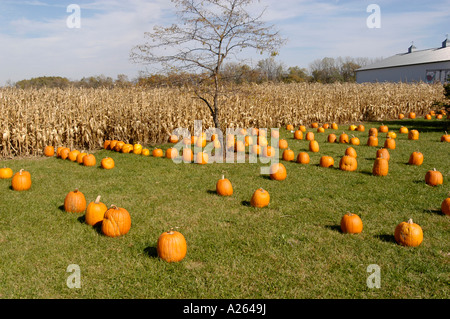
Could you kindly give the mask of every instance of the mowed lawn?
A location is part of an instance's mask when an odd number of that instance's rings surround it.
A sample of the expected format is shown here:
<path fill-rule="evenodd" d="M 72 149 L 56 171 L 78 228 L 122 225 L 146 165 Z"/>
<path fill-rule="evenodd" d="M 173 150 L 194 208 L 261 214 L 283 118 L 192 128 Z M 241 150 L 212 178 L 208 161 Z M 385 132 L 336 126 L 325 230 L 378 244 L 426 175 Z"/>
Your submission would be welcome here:
<path fill-rule="evenodd" d="M 314 298 L 450 298 L 449 238 L 450 218 L 442 214 L 439 207 L 450 191 L 450 143 L 440 142 L 440 138 L 449 127 L 449 121 L 416 119 L 385 122 L 397 135 L 397 148 L 390 151 L 389 174 L 384 177 L 372 176 L 372 168 L 377 148 L 366 146 L 369 127 L 379 127 L 381 123 L 364 123 L 366 132 L 348 131 L 348 124 L 341 125 L 338 131 L 328 129 L 323 133 L 314 132 L 320 146 L 320 153 L 310 153 L 311 163 L 306 165 L 279 160 L 287 167 L 287 178 L 283 181 L 275 181 L 260 173 L 261 163 L 227 164 L 175 164 L 170 159 L 100 150 L 96 151 L 97 167 L 89 167 L 57 158 L 14 159 L 1 161 L 0 166 L 11 167 L 15 173 L 22 168 L 32 173 L 32 187 L 29 191 L 18 192 L 11 189 L 11 179 L 0 180 L 0 298 Z M 107 206 L 114 204 L 129 210 L 132 221 L 131 231 L 122 237 L 112 238 L 104 236 L 99 229 L 85 224 L 82 214 L 64 212 L 63 204 L 66 194 L 76 188 L 83 192 L 88 202 L 94 201 L 98 194 Z M 171 228 L 180 231 L 186 238 L 188 249 L 186 257 L 179 263 L 167 263 L 157 257 L 156 244 L 159 235 Z M 338 163 L 349 144 L 327 143 L 329 133 L 339 134 L 343 132 L 360 137 L 361 146 L 354 146 L 358 154 L 358 169 L 354 173 L 338 170 Z M 419 247 L 404 247 L 397 244 L 393 236 L 396 225 L 411 218 L 423 228 L 424 240 Z M 347 212 L 358 214 L 365 225 L 361 234 L 343 234 L 340 229 L 340 219 Z M 271 198 L 269 207 L 253 208 L 249 204 L 253 192 L 261 187 L 269 191 Z M 234 193 L 231 197 L 217 196 L 214 185 L 223 174 L 233 183 Z M 292 133 L 281 127 L 280 132 L 295 152 L 308 151 L 308 141 L 294 140 Z M 425 185 L 425 173 L 434 168 L 442 172 L 445 184 L 435 187 Z M 370 288 L 367 284 L 369 264 L 380 267 L 381 288 Z M 67 281 L 73 273 L 66 271 L 71 264 L 79 265 L 81 288 L 68 288 Z M 424 163 L 420 166 L 407 165 L 410 154 L 417 149 L 424 154 Z M 419 141 L 408 140 L 406 134 L 398 134 L 402 125 L 420 132 Z M 113 157 L 116 167 L 111 170 L 100 169 L 100 160 L 107 156 Z M 333 156 L 335 163 L 333 168 L 318 167 L 321 155 Z M 379 144 L 384 145 L 385 133 L 379 133 Z"/>

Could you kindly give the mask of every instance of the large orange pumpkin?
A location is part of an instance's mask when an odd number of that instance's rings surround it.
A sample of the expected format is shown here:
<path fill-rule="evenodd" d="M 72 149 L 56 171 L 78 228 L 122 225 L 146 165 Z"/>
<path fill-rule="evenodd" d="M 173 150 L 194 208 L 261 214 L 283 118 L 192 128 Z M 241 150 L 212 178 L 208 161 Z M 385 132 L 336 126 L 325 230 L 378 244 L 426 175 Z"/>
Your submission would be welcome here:
<path fill-rule="evenodd" d="M 293 161 L 295 158 L 295 154 L 293 150 L 289 149 L 285 149 L 282 154 L 282 159 L 286 161 Z"/>
<path fill-rule="evenodd" d="M 128 211 L 124 208 L 118 207 L 112 204 L 109 209 L 105 212 L 104 217 L 102 223 L 102 233 L 109 237 L 117 237 L 128 233 L 131 227 L 131 217 Z"/>
<path fill-rule="evenodd" d="M 91 167 L 96 165 L 96 159 L 94 155 L 92 154 L 88 154 L 84 156 L 82 160 L 83 160 L 83 165 L 86 166 Z"/>
<path fill-rule="evenodd" d="M 297 156 L 297 163 L 304 164 L 309 164 L 310 160 L 310 157 L 308 153 L 306 152 L 300 152 Z"/>
<path fill-rule="evenodd" d="M 339 165 L 340 170 L 347 171 L 355 171 L 357 168 L 357 159 L 354 157 L 347 155 L 346 155 L 341 158 Z"/>
<path fill-rule="evenodd" d="M 329 156 L 323 156 L 320 158 L 319 165 L 321 167 L 326 167 L 324 168 L 333 167 L 334 165 L 334 161 L 333 157 Z"/>
<path fill-rule="evenodd" d="M 441 204 L 441 209 L 442 213 L 448 216 L 450 216 L 450 192 L 448 196 L 446 199 L 445 198 Z"/>
<path fill-rule="evenodd" d="M 424 158 L 423 154 L 421 152 L 417 151 L 416 151 L 412 153 L 411 152 L 408 163 L 411 165 L 415 165 L 419 166 L 422 165 Z"/>
<path fill-rule="evenodd" d="M 319 152 L 319 143 L 315 140 L 311 140 L 309 143 L 309 149 L 311 152 L 315 152 L 315 153 Z"/>
<path fill-rule="evenodd" d="M 101 160 L 101 167 L 105 169 L 111 169 L 115 167 L 115 163 L 113 158 L 109 157 L 106 157 Z"/>
<path fill-rule="evenodd" d="M 374 162 L 372 173 L 376 176 L 386 176 L 388 173 L 389 167 L 389 163 L 387 159 L 381 158 L 376 158 Z"/>

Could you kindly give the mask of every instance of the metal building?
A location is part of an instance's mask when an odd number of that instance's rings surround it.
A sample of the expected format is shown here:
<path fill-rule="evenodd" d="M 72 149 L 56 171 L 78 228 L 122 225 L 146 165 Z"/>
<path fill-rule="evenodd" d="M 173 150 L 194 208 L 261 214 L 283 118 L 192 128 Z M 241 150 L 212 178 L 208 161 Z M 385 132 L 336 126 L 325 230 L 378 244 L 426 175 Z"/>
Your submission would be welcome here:
<path fill-rule="evenodd" d="M 356 70 L 356 83 L 371 82 L 423 82 L 430 83 L 439 82 L 444 83 L 450 75 L 450 41 L 447 37 L 442 43 L 442 47 L 423 50 L 417 50 L 413 44 L 409 47 L 408 52 L 397 54 L 370 65 L 360 68 Z"/>

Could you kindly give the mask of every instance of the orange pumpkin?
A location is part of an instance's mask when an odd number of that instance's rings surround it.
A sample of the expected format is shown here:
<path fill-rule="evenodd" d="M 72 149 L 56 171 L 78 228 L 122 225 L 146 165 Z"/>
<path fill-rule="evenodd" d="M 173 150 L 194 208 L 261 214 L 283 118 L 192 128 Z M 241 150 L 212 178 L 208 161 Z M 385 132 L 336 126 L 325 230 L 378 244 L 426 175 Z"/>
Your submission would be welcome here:
<path fill-rule="evenodd" d="M 378 138 L 374 136 L 369 136 L 367 143 L 368 147 L 369 146 L 375 147 L 378 146 Z"/>
<path fill-rule="evenodd" d="M 76 161 L 78 162 L 76 163 L 82 164 L 83 162 L 83 157 L 88 154 L 84 151 L 83 151 L 79 153 L 78 153 Z"/>
<path fill-rule="evenodd" d="M 294 133 L 294 139 L 298 140 L 302 140 L 303 138 L 303 132 L 300 130 L 296 130 Z"/>
<path fill-rule="evenodd" d="M 402 134 L 408 134 L 409 131 L 408 128 L 403 126 L 404 127 L 400 127 L 399 132 Z"/>
<path fill-rule="evenodd" d="M 345 151 L 345 155 L 346 155 L 356 158 L 357 156 L 357 154 L 356 150 L 352 147 L 348 147 Z"/>
<path fill-rule="evenodd" d="M 337 139 L 336 135 L 334 134 L 329 134 L 327 138 L 328 142 L 330 143 L 334 143 Z"/>
<path fill-rule="evenodd" d="M 319 165 L 319 166 L 327 168 L 329 167 L 333 167 L 334 165 L 334 161 L 333 157 L 329 156 L 323 156 L 320 158 Z"/>
<path fill-rule="evenodd" d="M 172 159 L 176 159 L 174 158 L 178 157 L 179 153 L 177 149 L 175 148 L 168 148 L 166 151 L 166 158 Z"/>
<path fill-rule="evenodd" d="M 382 133 L 387 133 L 388 131 L 388 126 L 387 126 L 383 124 L 379 127 L 378 131 Z"/>
<path fill-rule="evenodd" d="M 191 163 L 193 161 L 194 157 L 194 156 L 193 152 L 191 148 L 183 148 L 182 154 L 182 158 L 183 162 L 187 163 Z"/>
<path fill-rule="evenodd" d="M 279 142 L 279 148 L 282 149 L 286 149 L 288 148 L 288 144 L 287 140 L 283 139 L 280 139 Z M 246 146 L 248 146 L 247 144 Z"/>
<path fill-rule="evenodd" d="M 177 143 L 179 139 L 177 135 L 173 134 L 169 136 L 169 143 Z"/>
<path fill-rule="evenodd" d="M 115 167 L 115 163 L 112 157 L 106 157 L 101 160 L 101 167 L 105 169 L 111 169 Z"/>
<path fill-rule="evenodd" d="M 307 132 L 306 135 L 306 139 L 307 141 L 311 141 L 315 139 L 314 133 L 312 132 Z"/>
<path fill-rule="evenodd" d="M 424 158 L 423 154 L 421 152 L 417 151 L 416 151 L 412 153 L 411 152 L 408 163 L 411 165 L 415 165 L 419 166 L 422 165 Z"/>
<path fill-rule="evenodd" d="M 450 193 L 447 198 L 443 200 L 443 202 L 441 204 L 441 209 L 442 213 L 448 216 L 450 216 Z"/>
<path fill-rule="evenodd" d="M 44 154 L 45 156 L 50 157 L 54 156 L 55 152 L 54 147 L 50 145 L 46 146 L 45 146 L 44 150 Z"/>
<path fill-rule="evenodd" d="M 401 113 L 398 115 L 398 119 L 404 119 L 404 117 L 405 117 L 403 113 Z"/>
<path fill-rule="evenodd" d="M 295 158 L 295 154 L 293 150 L 289 149 L 285 149 L 282 154 L 282 159 L 286 161 L 293 161 Z"/>
<path fill-rule="evenodd" d="M 70 149 L 70 148 L 65 147 L 61 149 L 60 154 L 60 158 L 64 160 L 68 158 L 69 157 Z"/>
<path fill-rule="evenodd" d="M 441 137 L 440 141 L 443 142 L 450 142 L 450 133 L 449 135 L 446 131 L 445 134 L 441 136 Z"/>
<path fill-rule="evenodd" d="M 411 140 L 418 140 L 419 138 L 419 132 L 417 130 L 413 129 L 408 132 L 408 139 Z"/>
<path fill-rule="evenodd" d="M 89 203 L 86 209 L 85 218 L 85 222 L 90 225 L 93 226 L 103 221 L 104 215 L 107 210 L 107 206 L 103 203 L 100 201 L 101 197 L 99 194 L 95 200 L 95 201 Z"/>
<path fill-rule="evenodd" d="M 358 215 L 348 212 L 348 213 L 344 215 L 341 219 L 340 225 L 341 227 L 341 231 L 344 233 L 348 233 L 352 234 L 361 233 L 363 229 L 363 224 L 361 219 Z"/>
<path fill-rule="evenodd" d="M 312 152 L 319 152 L 319 144 L 316 140 L 312 140 L 311 142 L 310 140 L 309 146 L 309 150 Z"/>
<path fill-rule="evenodd" d="M 358 137 L 353 136 L 350 140 L 350 144 L 357 146 L 360 145 L 360 141 Z"/>
<path fill-rule="evenodd" d="M 402 222 L 395 227 L 394 237 L 397 243 L 401 245 L 406 246 L 414 247 L 418 246 L 422 243 L 423 239 L 423 230 L 419 225 L 414 223 L 412 219 L 409 219 L 408 222 Z"/>
<path fill-rule="evenodd" d="M 131 217 L 128 211 L 124 208 L 118 207 L 112 204 L 109 209 L 105 212 L 104 217 L 102 223 L 102 233 L 109 237 L 116 237 L 127 234 L 131 227 Z"/>
<path fill-rule="evenodd" d="M 265 190 L 261 188 L 258 188 L 253 194 L 250 203 L 251 206 L 254 207 L 260 208 L 268 206 L 270 202 L 270 197 L 269 193 Z"/>
<path fill-rule="evenodd" d="M 12 177 L 11 184 L 12 189 L 16 191 L 20 191 L 29 190 L 31 187 L 32 182 L 31 181 L 31 176 L 29 172 L 23 169 L 19 170 L 21 171 L 15 173 Z"/>
<path fill-rule="evenodd" d="M 272 180 L 276 180 L 280 181 L 286 179 L 287 175 L 287 172 L 285 166 L 281 163 L 275 163 L 271 165 L 270 170 L 270 177 Z"/>
<path fill-rule="evenodd" d="M 389 137 L 389 138 L 386 139 L 384 144 L 384 148 L 390 149 L 394 149 L 396 148 L 396 144 L 395 139 Z"/>
<path fill-rule="evenodd" d="M 155 157 L 163 157 L 164 155 L 164 153 L 162 149 L 158 148 L 154 149 L 152 151 L 152 156 Z"/>
<path fill-rule="evenodd" d="M 178 262 L 184 259 L 187 253 L 187 245 L 185 237 L 178 231 L 171 230 L 163 233 L 159 236 L 157 243 L 157 253 L 159 257 L 163 260 L 167 262 Z"/>
<path fill-rule="evenodd" d="M 355 171 L 357 168 L 357 160 L 355 157 L 347 155 L 346 155 L 342 157 L 339 163 L 339 169 L 345 171 Z"/>
<path fill-rule="evenodd" d="M 415 119 L 416 117 L 416 116 L 415 112 L 410 112 L 408 116 L 410 119 Z"/>
<path fill-rule="evenodd" d="M 338 128 L 338 125 L 337 124 L 333 122 L 331 125 L 331 128 L 335 130 L 339 129 Z"/>
<path fill-rule="evenodd" d="M 340 133 L 339 139 L 339 143 L 343 144 L 345 143 L 349 143 L 349 138 L 348 133 L 347 135 L 344 131 L 341 135 Z"/>
<path fill-rule="evenodd" d="M 274 157 L 275 153 L 275 149 L 271 146 L 267 145 L 269 146 L 264 147 L 263 150 L 263 156 L 266 157 Z M 245 147 L 244 150 L 245 152 Z"/>
<path fill-rule="evenodd" d="M 77 155 L 81 152 L 77 150 L 73 150 L 69 152 L 68 159 L 73 162 L 75 162 L 77 158 Z"/>
<path fill-rule="evenodd" d="M 13 176 L 13 172 L 11 168 L 5 167 L 1 168 L 0 169 L 0 179 L 8 179 L 12 177 Z"/>
<path fill-rule="evenodd" d="M 94 155 L 92 154 L 88 154 L 83 157 L 83 165 L 86 166 L 91 167 L 96 165 L 96 159 Z"/>
<path fill-rule="evenodd" d="M 221 179 L 217 181 L 216 186 L 216 193 L 222 196 L 231 196 L 233 193 L 233 188 L 231 183 L 229 179 L 225 178 L 223 174 Z"/>
<path fill-rule="evenodd" d="M 309 164 L 310 160 L 310 157 L 308 153 L 306 152 L 300 152 L 297 157 L 297 163 L 304 164 Z"/>
<path fill-rule="evenodd" d="M 373 175 L 378 176 L 386 176 L 388 173 L 389 167 L 389 163 L 387 159 L 381 157 L 375 159 L 372 171 Z"/>
<path fill-rule="evenodd" d="M 196 163 L 201 164 L 207 164 L 209 159 L 208 156 L 209 155 L 205 152 L 198 152 L 196 155 Z"/>
<path fill-rule="evenodd" d="M 390 159 L 390 154 L 388 150 L 389 149 L 383 148 L 376 150 L 376 158 L 383 158 L 389 161 Z"/>
<path fill-rule="evenodd" d="M 369 136 L 373 136 L 377 137 L 378 135 L 378 130 L 375 128 L 370 128 L 369 131 Z"/>
<path fill-rule="evenodd" d="M 84 194 L 77 189 L 73 191 L 69 192 L 66 196 L 64 200 L 64 208 L 66 212 L 79 213 L 81 213 L 85 211 L 86 207 L 86 200 Z"/>
<path fill-rule="evenodd" d="M 443 177 L 442 173 L 438 171 L 435 168 L 432 170 L 427 171 L 426 175 L 425 176 L 425 183 L 431 186 L 435 186 L 443 184 Z"/>

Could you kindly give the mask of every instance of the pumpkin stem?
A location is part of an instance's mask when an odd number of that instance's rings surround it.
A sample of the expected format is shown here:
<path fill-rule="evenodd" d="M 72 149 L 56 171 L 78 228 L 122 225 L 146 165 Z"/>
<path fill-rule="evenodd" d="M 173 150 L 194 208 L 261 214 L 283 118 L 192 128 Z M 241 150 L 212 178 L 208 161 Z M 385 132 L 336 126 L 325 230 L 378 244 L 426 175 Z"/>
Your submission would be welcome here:
<path fill-rule="evenodd" d="M 225 179 L 224 175 L 222 175 L 222 180 Z"/>
<path fill-rule="evenodd" d="M 22 175 L 22 173 L 24 169 L 20 169 L 19 174 L 20 175 Z"/>
<path fill-rule="evenodd" d="M 77 187 L 74 191 L 74 193 L 77 193 L 79 191 Z"/>
<path fill-rule="evenodd" d="M 353 216 L 354 215 L 350 212 L 347 212 L 348 217 L 349 216 Z"/>
<path fill-rule="evenodd" d="M 413 222 L 412 218 L 410 218 L 407 223 L 409 224 L 413 224 Z"/>
<path fill-rule="evenodd" d="M 99 194 L 95 200 L 95 204 L 99 204 L 101 196 Z"/>

